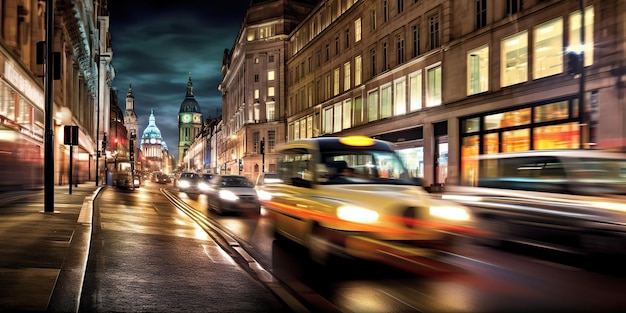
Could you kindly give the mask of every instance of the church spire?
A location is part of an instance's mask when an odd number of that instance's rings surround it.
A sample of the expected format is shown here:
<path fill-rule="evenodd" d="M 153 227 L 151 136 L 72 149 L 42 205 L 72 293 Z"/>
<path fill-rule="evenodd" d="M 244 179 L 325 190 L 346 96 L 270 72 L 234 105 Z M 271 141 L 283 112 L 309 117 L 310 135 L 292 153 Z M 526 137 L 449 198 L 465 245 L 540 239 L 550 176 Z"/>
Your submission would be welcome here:
<path fill-rule="evenodd" d="M 188 75 L 187 90 L 186 97 L 193 97 L 193 87 L 191 79 L 191 73 L 190 71 Z"/>
<path fill-rule="evenodd" d="M 127 93 L 127 97 L 134 98 L 132 90 L 132 83 L 129 83 L 129 88 Z"/>

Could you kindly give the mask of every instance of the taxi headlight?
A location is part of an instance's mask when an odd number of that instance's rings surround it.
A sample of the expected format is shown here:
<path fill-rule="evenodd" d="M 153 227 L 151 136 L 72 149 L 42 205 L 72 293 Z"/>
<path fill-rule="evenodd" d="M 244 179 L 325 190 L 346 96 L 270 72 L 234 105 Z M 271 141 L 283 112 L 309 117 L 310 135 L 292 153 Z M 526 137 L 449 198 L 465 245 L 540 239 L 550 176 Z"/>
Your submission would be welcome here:
<path fill-rule="evenodd" d="M 461 221 L 466 221 L 470 219 L 469 213 L 465 208 L 456 206 L 430 206 L 430 215 L 450 220 Z"/>
<path fill-rule="evenodd" d="M 259 198 L 259 200 L 264 201 L 270 201 L 272 198 L 272 194 L 266 191 L 262 190 L 257 190 L 257 194 Z"/>
<path fill-rule="evenodd" d="M 219 193 L 219 197 L 224 200 L 230 201 L 234 201 L 238 200 L 238 196 L 234 193 L 232 191 L 226 190 L 220 190 Z"/>
<path fill-rule="evenodd" d="M 337 209 L 337 215 L 340 219 L 353 222 L 364 223 L 371 223 L 377 221 L 379 217 L 378 213 L 372 210 L 354 206 L 342 206 Z"/>
<path fill-rule="evenodd" d="M 185 180 L 181 180 L 183 181 L 179 181 L 179 186 L 183 188 L 191 187 L 190 186 L 190 182 L 189 182 Z"/>

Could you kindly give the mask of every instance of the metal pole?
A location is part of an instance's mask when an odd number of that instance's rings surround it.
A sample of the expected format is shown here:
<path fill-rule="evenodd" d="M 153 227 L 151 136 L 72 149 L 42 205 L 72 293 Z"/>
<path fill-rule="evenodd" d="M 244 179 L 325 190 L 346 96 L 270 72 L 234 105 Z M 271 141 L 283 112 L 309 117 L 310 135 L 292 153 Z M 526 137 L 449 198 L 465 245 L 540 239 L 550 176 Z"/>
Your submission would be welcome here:
<path fill-rule="evenodd" d="M 44 150 L 44 212 L 54 212 L 54 141 L 53 118 L 53 64 L 54 30 L 54 0 L 46 0 L 46 51 L 45 74 L 44 86 L 45 92 L 45 127 Z"/>
<path fill-rule="evenodd" d="M 73 142 L 70 143 L 70 144 L 69 171 L 69 192 L 70 196 L 72 194 L 73 176 Z"/>
<path fill-rule="evenodd" d="M 95 140 L 96 146 L 96 163 L 95 170 L 96 176 L 95 174 L 96 179 L 95 186 L 99 186 L 99 161 L 101 150 L 99 149 L 100 141 L 99 143 L 100 120 L 100 93 L 101 95 L 100 88 L 100 76 L 101 74 L 100 57 L 98 53 L 98 67 L 97 90 L 96 89 L 97 96 L 97 102 L 96 107 L 97 111 L 96 132 L 96 136 Z"/>
<path fill-rule="evenodd" d="M 586 116 L 585 99 L 585 29 L 585 11 L 584 0 L 580 0 L 581 19 L 580 34 L 580 45 L 581 49 L 579 57 L 580 78 L 579 85 L 579 118 L 581 122 L 580 133 L 579 135 L 580 139 L 580 148 L 583 149 L 588 147 L 588 136 L 590 128 L 590 122 Z"/>

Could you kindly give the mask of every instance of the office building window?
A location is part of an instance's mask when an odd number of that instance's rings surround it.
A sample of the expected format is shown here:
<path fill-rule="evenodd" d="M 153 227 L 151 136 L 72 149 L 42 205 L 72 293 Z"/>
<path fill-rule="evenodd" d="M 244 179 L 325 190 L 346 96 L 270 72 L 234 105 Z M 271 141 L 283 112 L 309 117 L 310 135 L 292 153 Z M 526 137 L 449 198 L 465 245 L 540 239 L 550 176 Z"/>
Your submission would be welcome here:
<path fill-rule="evenodd" d="M 417 57 L 420 53 L 420 29 L 418 25 L 413 25 L 412 28 L 412 55 L 413 57 Z"/>
<path fill-rule="evenodd" d="M 390 84 L 381 88 L 380 118 L 386 118 L 392 116 L 392 88 L 391 84 Z"/>
<path fill-rule="evenodd" d="M 506 15 L 509 16 L 515 14 L 519 12 L 523 9 L 523 0 L 505 0 L 506 2 L 505 11 L 506 9 Z"/>
<path fill-rule="evenodd" d="M 362 83 L 362 59 L 360 55 L 356 55 L 355 57 L 354 64 L 355 62 L 354 68 L 355 66 L 354 73 L 355 71 L 354 84 L 356 87 Z"/>
<path fill-rule="evenodd" d="M 410 111 L 414 111 L 418 110 L 422 108 L 422 70 L 414 72 L 409 75 L 409 99 L 410 103 L 409 107 Z"/>
<path fill-rule="evenodd" d="M 348 99 L 343 101 L 343 113 L 342 118 L 343 120 L 342 125 L 343 129 L 347 129 L 352 127 L 352 104 L 351 99 Z"/>
<path fill-rule="evenodd" d="M 426 88 L 426 98 L 427 96 L 426 106 L 429 107 L 440 105 L 442 102 L 442 74 L 441 63 L 431 67 L 426 70 L 427 75 Z"/>
<path fill-rule="evenodd" d="M 592 5 L 585 8 L 584 17 L 585 21 L 584 30 L 584 65 L 588 66 L 593 64 L 594 50 L 594 8 Z M 569 44 L 567 49 L 571 51 L 578 52 L 582 50 L 580 36 L 581 24 L 581 11 L 576 11 L 569 15 Z"/>
<path fill-rule="evenodd" d="M 388 51 L 387 50 L 387 44 L 385 41 L 383 44 L 382 53 L 383 61 L 382 59 L 383 65 L 383 70 L 386 70 L 390 68 L 389 63 L 388 65 L 387 55 Z"/>
<path fill-rule="evenodd" d="M 435 15 L 432 15 L 429 19 L 429 46 L 430 50 L 434 49 L 440 46 L 440 32 L 439 17 L 436 13 Z"/>
<path fill-rule="evenodd" d="M 467 89 L 468 95 L 471 95 L 487 91 L 488 89 L 489 75 L 489 50 L 488 46 L 482 46 L 482 47 L 472 50 L 467 53 Z"/>
<path fill-rule="evenodd" d="M 334 113 L 333 111 L 333 133 L 340 132 L 342 129 L 342 103 L 341 102 L 337 103 L 333 106 Z"/>
<path fill-rule="evenodd" d="M 376 10 L 371 10 L 370 13 L 370 19 L 371 31 L 377 30 L 376 29 L 377 27 L 376 22 L 377 24 L 376 14 Z"/>
<path fill-rule="evenodd" d="M 404 0 L 397 0 L 397 13 L 399 14 L 403 12 L 404 8 Z"/>
<path fill-rule="evenodd" d="M 374 91 L 370 91 L 368 94 L 367 103 L 366 102 L 367 108 L 368 122 L 374 121 L 378 119 L 379 118 L 379 114 L 378 105 L 379 107 L 378 98 L 378 92 L 379 91 L 375 90 Z"/>
<path fill-rule="evenodd" d="M 520 33 L 504 39 L 501 44 L 501 86 L 508 86 L 527 81 L 528 77 L 528 36 L 526 31 Z"/>
<path fill-rule="evenodd" d="M 267 77 L 268 81 L 273 81 L 275 78 L 275 71 L 271 70 L 269 72 L 268 70 Z"/>
<path fill-rule="evenodd" d="M 362 98 L 357 96 L 354 100 L 353 113 L 353 117 L 354 125 L 357 126 L 363 124 L 365 120 L 364 121 L 364 116 L 365 112 L 363 111 L 363 107 Z"/>
<path fill-rule="evenodd" d="M 334 96 L 338 95 L 340 91 L 340 70 L 341 69 L 337 68 L 333 71 L 333 82 L 334 80 L 333 96 Z"/>
<path fill-rule="evenodd" d="M 275 94 L 275 87 L 268 87 L 268 89 L 267 93 L 268 97 L 273 97 Z"/>
<path fill-rule="evenodd" d="M 383 0 L 383 21 L 384 23 L 388 22 L 389 18 L 389 7 L 388 0 Z"/>
<path fill-rule="evenodd" d="M 404 52 L 405 54 L 405 48 L 404 37 L 402 36 L 397 36 L 396 39 L 396 44 L 397 60 L 397 64 L 401 64 L 404 63 L 405 59 Z"/>
<path fill-rule="evenodd" d="M 345 48 L 349 48 L 350 38 L 350 30 L 348 29 L 346 29 L 345 34 Z"/>
<path fill-rule="evenodd" d="M 370 50 L 371 68 L 372 77 L 373 76 L 375 76 L 377 74 L 376 69 L 376 51 L 377 50 L 374 49 Z"/>
<path fill-rule="evenodd" d="M 558 74 L 563 72 L 563 21 L 561 17 L 542 24 L 534 28 L 533 67 L 533 77 L 535 79 Z"/>
<path fill-rule="evenodd" d="M 487 0 L 476 0 L 475 2 L 476 8 L 475 6 L 476 18 L 476 29 L 481 28 L 486 26 L 487 24 Z"/>
<path fill-rule="evenodd" d="M 394 82 L 395 87 L 394 90 L 395 91 L 394 98 L 394 115 L 402 115 L 406 113 L 406 80 L 403 76 L 402 78 L 398 79 Z"/>
<path fill-rule="evenodd" d="M 275 119 L 275 102 L 268 102 L 266 105 L 266 117 L 268 121 L 274 121 Z"/>
<path fill-rule="evenodd" d="M 351 87 L 350 81 L 351 77 L 351 67 L 350 62 L 346 62 L 345 64 L 344 62 L 344 86 L 343 90 L 346 91 L 350 89 Z"/>
<path fill-rule="evenodd" d="M 359 42 L 361 39 L 362 34 L 361 25 L 361 18 L 357 18 L 354 23 L 355 31 L 355 42 Z"/>

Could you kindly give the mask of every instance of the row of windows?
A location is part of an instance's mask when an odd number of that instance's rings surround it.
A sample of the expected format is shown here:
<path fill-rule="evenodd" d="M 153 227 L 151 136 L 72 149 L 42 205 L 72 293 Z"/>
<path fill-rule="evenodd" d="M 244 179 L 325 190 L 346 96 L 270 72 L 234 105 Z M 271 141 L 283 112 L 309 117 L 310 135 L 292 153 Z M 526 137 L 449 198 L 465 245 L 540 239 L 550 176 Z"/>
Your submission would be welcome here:
<path fill-rule="evenodd" d="M 336 133 L 349 128 L 377 120 L 402 115 L 422 109 L 425 103 L 426 108 L 442 104 L 442 81 L 441 64 L 437 63 L 425 69 L 426 80 L 423 81 L 422 70 L 416 71 L 404 77 L 399 78 L 388 84 L 367 92 L 367 96 L 364 102 L 361 96 L 339 102 L 324 108 L 322 112 L 322 119 L 314 120 L 312 115 L 301 118 L 288 127 L 290 140 L 295 139 L 312 137 L 327 134 Z M 423 94 L 425 84 L 425 99 Z M 319 126 L 321 122 L 321 132 Z"/>
<path fill-rule="evenodd" d="M 564 49 L 565 44 L 563 18 L 557 18 L 534 27 L 532 31 L 532 59 L 529 60 L 529 32 L 525 30 L 503 39 L 500 45 L 501 74 L 500 85 L 504 87 L 524 82 L 528 80 L 530 66 L 528 61 L 532 62 L 532 77 L 537 79 L 557 74 L 563 73 L 565 53 L 567 49 L 581 50 L 580 36 L 581 28 L 581 15 L 579 10 L 569 15 L 569 30 L 568 34 L 569 44 L 568 48 Z M 467 52 L 467 94 L 471 95 L 484 92 L 489 90 L 490 64 L 489 59 L 489 46 L 485 45 Z M 585 58 L 584 62 L 585 66 L 591 65 L 593 61 L 593 23 L 594 15 L 593 6 L 585 8 L 585 42 L 583 48 Z"/>
<path fill-rule="evenodd" d="M 272 153 L 275 151 L 276 141 L 276 130 L 267 130 L 267 137 L 261 137 L 261 132 L 254 132 L 252 135 L 252 145 L 253 143 L 252 152 L 254 154 L 260 154 L 261 152 L 260 147 L 260 143 L 263 139 L 265 143 L 265 153 Z"/>

